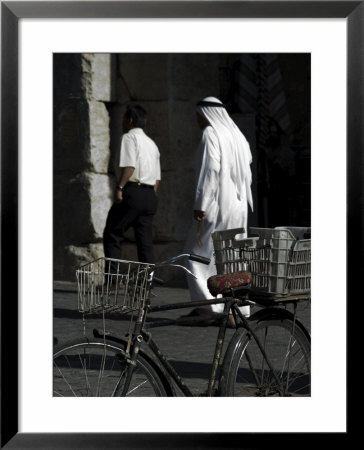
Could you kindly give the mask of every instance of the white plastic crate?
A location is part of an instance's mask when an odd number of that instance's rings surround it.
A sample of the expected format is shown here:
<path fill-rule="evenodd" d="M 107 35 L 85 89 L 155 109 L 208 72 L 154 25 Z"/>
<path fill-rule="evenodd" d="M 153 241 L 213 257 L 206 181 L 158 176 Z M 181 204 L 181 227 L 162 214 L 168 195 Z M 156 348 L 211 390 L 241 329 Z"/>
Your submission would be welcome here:
<path fill-rule="evenodd" d="M 311 229 L 299 227 L 256 228 L 251 227 L 248 238 L 238 238 L 243 234 L 243 229 L 236 229 L 214 232 L 212 236 L 214 246 L 217 274 L 231 273 L 241 270 L 250 270 L 253 275 L 253 291 L 270 295 L 304 294 L 310 292 L 311 270 Z"/>

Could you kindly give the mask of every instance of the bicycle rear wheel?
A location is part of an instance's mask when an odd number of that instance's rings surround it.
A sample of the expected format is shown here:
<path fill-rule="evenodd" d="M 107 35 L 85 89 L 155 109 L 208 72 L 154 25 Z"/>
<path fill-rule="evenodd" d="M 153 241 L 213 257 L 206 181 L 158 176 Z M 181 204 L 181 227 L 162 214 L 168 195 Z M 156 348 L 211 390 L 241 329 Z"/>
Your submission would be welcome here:
<path fill-rule="evenodd" d="M 293 319 L 285 314 L 280 317 L 276 309 L 270 316 L 266 314 L 262 319 L 249 324 L 262 345 L 271 366 L 269 367 L 257 342 L 250 332 L 243 328 L 239 328 L 231 340 L 224 360 L 220 385 L 220 396 L 240 396 L 244 397 L 257 396 L 310 396 L 311 389 L 310 364 L 310 339 L 303 330 L 303 326 L 298 322 L 293 327 Z"/>
<path fill-rule="evenodd" d="M 55 351 L 53 361 L 53 396 L 70 397 L 116 397 L 121 395 L 128 366 L 129 366 L 124 349 L 121 344 L 101 340 L 96 339 L 92 341 L 81 340 L 67 345 Z M 166 396 L 167 394 L 163 384 L 157 372 L 140 352 L 137 360 L 126 396 L 148 397 L 155 396 Z"/>

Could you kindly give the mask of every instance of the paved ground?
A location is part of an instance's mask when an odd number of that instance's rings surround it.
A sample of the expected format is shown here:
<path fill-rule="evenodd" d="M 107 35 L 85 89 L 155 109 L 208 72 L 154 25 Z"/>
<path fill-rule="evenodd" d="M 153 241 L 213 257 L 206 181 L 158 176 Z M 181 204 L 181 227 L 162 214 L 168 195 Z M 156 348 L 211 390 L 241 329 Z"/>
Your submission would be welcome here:
<path fill-rule="evenodd" d="M 158 344 L 162 351 L 173 363 L 175 367 L 185 380 L 188 386 L 195 395 L 206 390 L 218 331 L 218 327 L 195 327 L 174 325 L 166 327 L 152 329 L 154 339 Z M 77 309 L 77 292 L 75 284 L 70 283 L 54 282 L 54 314 L 53 333 L 59 344 L 83 336 L 84 328 L 89 335 L 94 328 L 102 329 L 102 321 L 98 317 L 89 318 L 84 322 L 82 316 Z M 157 305 L 189 301 L 188 289 L 180 288 L 159 287 L 155 289 L 156 296 L 153 301 Z M 122 337 L 127 331 L 128 322 L 120 319 L 108 320 L 107 326 L 109 331 Z M 183 314 L 187 314 L 192 308 L 191 309 L 175 310 L 150 314 L 149 320 L 156 320 L 162 318 L 176 318 Z M 299 317 L 308 330 L 310 330 L 310 306 L 308 302 L 301 302 L 299 309 Z M 233 330 L 227 330 L 226 343 L 233 334 Z"/>

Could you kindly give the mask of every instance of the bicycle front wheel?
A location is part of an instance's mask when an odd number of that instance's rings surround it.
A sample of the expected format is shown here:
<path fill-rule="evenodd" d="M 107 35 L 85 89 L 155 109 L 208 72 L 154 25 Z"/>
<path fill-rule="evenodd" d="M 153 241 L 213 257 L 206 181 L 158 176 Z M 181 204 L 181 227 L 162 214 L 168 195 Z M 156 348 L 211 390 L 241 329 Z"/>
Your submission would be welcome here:
<path fill-rule="evenodd" d="M 116 397 L 121 395 L 129 365 L 124 349 L 117 343 L 94 339 L 90 342 L 83 340 L 75 342 L 55 351 L 53 361 L 53 396 L 60 397 Z M 150 397 L 155 396 L 167 396 L 166 391 L 157 372 L 141 353 L 139 355 L 134 368 L 132 378 L 126 396 Z"/>
<path fill-rule="evenodd" d="M 294 323 L 290 317 L 281 317 L 274 312 L 271 316 L 267 315 L 262 319 L 250 324 L 255 335 L 261 345 L 261 350 L 256 339 L 249 331 L 243 328 L 238 329 L 229 345 L 223 365 L 220 390 L 222 396 L 240 396 L 244 397 L 259 396 L 310 396 L 311 389 L 310 364 L 310 341 L 299 322 Z M 263 354 L 262 349 L 265 351 L 266 359 Z"/>

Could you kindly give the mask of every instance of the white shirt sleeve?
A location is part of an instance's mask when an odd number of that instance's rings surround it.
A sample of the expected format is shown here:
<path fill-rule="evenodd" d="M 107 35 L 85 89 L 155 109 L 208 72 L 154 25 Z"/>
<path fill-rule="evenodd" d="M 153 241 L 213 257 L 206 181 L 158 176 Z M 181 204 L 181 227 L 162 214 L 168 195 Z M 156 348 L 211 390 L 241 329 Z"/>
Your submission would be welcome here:
<path fill-rule="evenodd" d="M 160 181 L 161 179 L 161 174 L 160 159 L 160 155 L 158 150 L 158 158 L 156 172 L 156 180 Z"/>
<path fill-rule="evenodd" d="M 207 127 L 204 131 L 200 145 L 200 167 L 197 168 L 197 185 L 195 198 L 194 209 L 204 211 L 208 209 L 211 202 L 215 201 L 219 187 L 220 159 L 220 148 L 218 139 L 214 131 L 211 127 Z"/>
<path fill-rule="evenodd" d="M 128 133 L 123 135 L 121 143 L 120 160 L 120 167 L 136 167 L 137 157 L 137 148 L 136 141 L 132 135 Z"/>

